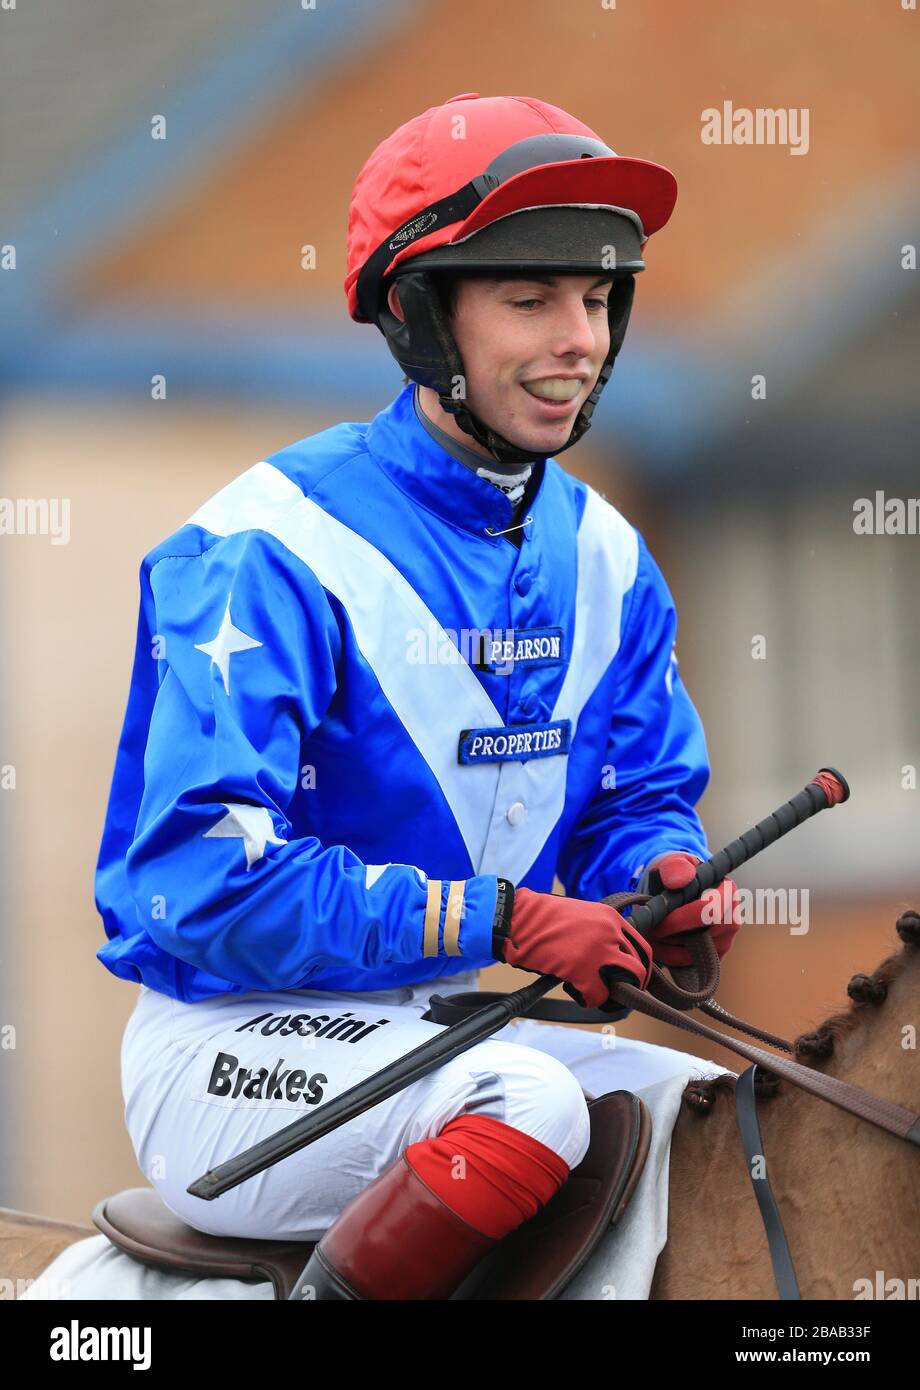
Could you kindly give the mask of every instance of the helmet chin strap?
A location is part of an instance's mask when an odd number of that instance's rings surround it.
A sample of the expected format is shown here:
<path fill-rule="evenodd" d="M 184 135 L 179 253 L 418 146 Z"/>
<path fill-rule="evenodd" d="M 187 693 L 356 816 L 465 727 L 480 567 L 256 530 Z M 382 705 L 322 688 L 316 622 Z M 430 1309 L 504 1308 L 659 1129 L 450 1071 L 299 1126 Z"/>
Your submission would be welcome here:
<path fill-rule="evenodd" d="M 592 391 L 580 409 L 568 439 L 560 446 L 544 453 L 516 446 L 473 413 L 466 402 L 464 366 L 432 275 L 422 270 L 409 270 L 398 276 L 399 296 L 404 317 L 401 321 L 384 302 L 376 323 L 406 375 L 416 383 L 434 390 L 444 411 L 454 417 L 461 429 L 484 447 L 499 464 L 532 463 L 559 454 L 577 442 L 590 427 L 592 414 L 624 340 L 634 294 L 634 274 L 628 273 L 615 277 L 608 300 L 609 350 Z"/>
<path fill-rule="evenodd" d="M 570 434 L 569 440 L 554 451 L 544 452 L 529 450 L 517 446 L 491 427 L 471 410 L 464 401 L 457 401 L 439 394 L 439 399 L 442 409 L 453 416 L 460 428 L 486 449 L 495 460 L 503 464 L 535 462 L 548 458 L 551 452 L 560 452 L 574 442 Z"/>

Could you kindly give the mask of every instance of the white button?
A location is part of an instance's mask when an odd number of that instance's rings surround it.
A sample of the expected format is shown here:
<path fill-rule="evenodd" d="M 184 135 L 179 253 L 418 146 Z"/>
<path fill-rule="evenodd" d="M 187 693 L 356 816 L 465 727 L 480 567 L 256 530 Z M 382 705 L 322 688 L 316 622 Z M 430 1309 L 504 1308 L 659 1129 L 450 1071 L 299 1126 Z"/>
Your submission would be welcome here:
<path fill-rule="evenodd" d="M 526 807 L 522 802 L 518 801 L 510 806 L 506 814 L 507 821 L 513 826 L 517 826 L 523 819 L 526 814 Z"/>

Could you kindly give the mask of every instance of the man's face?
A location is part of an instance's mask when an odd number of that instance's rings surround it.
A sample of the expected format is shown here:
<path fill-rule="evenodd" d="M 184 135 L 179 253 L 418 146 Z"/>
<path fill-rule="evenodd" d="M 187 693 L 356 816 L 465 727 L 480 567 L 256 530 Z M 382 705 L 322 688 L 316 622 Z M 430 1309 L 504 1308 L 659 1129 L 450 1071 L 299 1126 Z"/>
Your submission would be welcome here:
<path fill-rule="evenodd" d="M 609 348 L 607 303 L 612 277 L 533 274 L 525 278 L 505 279 L 465 277 L 459 282 L 456 306 L 451 326 L 466 372 L 466 401 L 475 414 L 517 446 L 550 455 L 566 443 L 578 412 L 595 384 Z M 435 392 L 427 392 L 426 411 L 454 424 L 440 409 Z M 470 437 L 460 433 L 460 438 L 470 446 Z"/>

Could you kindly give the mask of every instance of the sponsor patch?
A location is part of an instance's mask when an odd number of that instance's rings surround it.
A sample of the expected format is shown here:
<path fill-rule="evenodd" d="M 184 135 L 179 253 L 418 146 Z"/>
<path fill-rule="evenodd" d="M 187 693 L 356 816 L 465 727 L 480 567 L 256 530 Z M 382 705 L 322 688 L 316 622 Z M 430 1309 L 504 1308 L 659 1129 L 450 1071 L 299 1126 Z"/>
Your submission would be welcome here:
<path fill-rule="evenodd" d="M 526 761 L 532 758 L 553 756 L 568 753 L 571 739 L 571 721 L 567 719 L 543 723 L 462 730 L 458 746 L 458 761 L 463 764 L 473 764 L 497 761 Z"/>
<path fill-rule="evenodd" d="M 251 1067 L 243 1066 L 238 1055 L 224 1051 L 218 1051 L 213 1060 L 206 1086 L 206 1096 L 232 1100 L 258 1101 L 279 1101 L 295 1104 L 317 1105 L 323 1100 L 325 1087 L 329 1079 L 322 1071 L 313 1072 L 288 1064 L 280 1057 L 271 1068 L 267 1066 Z"/>
<path fill-rule="evenodd" d="M 259 1033 L 263 1036 L 287 1037 L 293 1034 L 303 1038 L 328 1038 L 342 1042 L 357 1043 L 391 1022 L 388 1018 L 381 1018 L 370 1022 L 364 1017 L 355 1018 L 354 1011 L 347 1011 L 335 1017 L 325 1014 L 296 1013 L 292 1014 L 263 1013 L 239 1025 L 234 1032 Z"/>
<path fill-rule="evenodd" d="M 305 1106 L 316 1106 L 347 1087 L 352 1068 L 352 1044 L 366 1057 L 372 1040 L 388 1034 L 395 1020 L 349 1010 L 336 1014 L 263 1011 L 239 1023 L 230 1034 L 224 1033 L 214 1049 L 204 1048 L 195 1063 L 191 1081 L 190 1099 L 225 1108 L 284 1108 L 299 1111 Z"/>
<path fill-rule="evenodd" d="M 512 629 L 484 631 L 481 638 L 480 653 L 475 668 L 499 674 L 509 674 L 519 664 L 533 668 L 560 664 L 564 658 L 564 636 L 562 627 L 547 627 L 534 629 Z"/>

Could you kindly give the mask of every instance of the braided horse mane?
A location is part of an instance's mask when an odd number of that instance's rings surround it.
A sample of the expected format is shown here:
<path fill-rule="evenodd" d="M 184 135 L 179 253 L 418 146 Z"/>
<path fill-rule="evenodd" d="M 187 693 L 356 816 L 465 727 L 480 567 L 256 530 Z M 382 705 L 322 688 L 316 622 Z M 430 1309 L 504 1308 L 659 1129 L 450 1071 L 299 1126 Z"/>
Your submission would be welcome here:
<path fill-rule="evenodd" d="M 871 975 L 857 974 L 850 979 L 847 990 L 851 1002 L 847 1010 L 832 1015 L 812 1031 L 799 1035 L 793 1042 L 795 1060 L 816 1070 L 833 1055 L 835 1043 L 858 1029 L 865 1018 L 867 1008 L 878 1007 L 885 1002 L 890 985 L 903 973 L 912 952 L 920 948 L 920 914 L 909 909 L 898 917 L 895 927 L 902 944 L 900 949 L 885 959 Z M 709 1079 L 691 1080 L 682 1092 L 682 1102 L 696 1112 L 709 1113 L 722 1093 L 734 1097 L 736 1077 L 723 1074 Z M 779 1093 L 782 1079 L 758 1065 L 755 1075 L 755 1091 L 759 1099 L 770 1099 Z"/>

